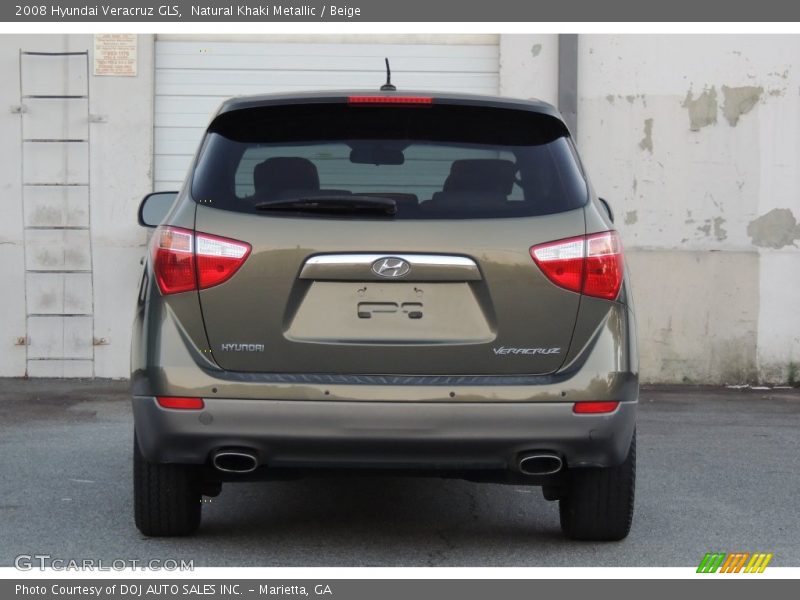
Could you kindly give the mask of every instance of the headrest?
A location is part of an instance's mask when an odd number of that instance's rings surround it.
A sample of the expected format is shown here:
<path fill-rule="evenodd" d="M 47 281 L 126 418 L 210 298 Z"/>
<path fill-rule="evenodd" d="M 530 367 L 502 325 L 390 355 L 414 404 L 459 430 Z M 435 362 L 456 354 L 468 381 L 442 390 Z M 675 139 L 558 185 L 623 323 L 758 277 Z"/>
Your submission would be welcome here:
<path fill-rule="evenodd" d="M 448 192 L 489 192 L 498 193 L 506 196 L 511 193 L 515 181 L 516 165 L 512 161 L 500 159 L 464 159 L 454 161 L 451 166 L 450 174 L 444 184 L 443 191 Z"/>
<path fill-rule="evenodd" d="M 317 168 L 312 162 L 307 159 L 299 157 L 272 157 L 258 164 L 253 171 L 254 188 L 257 195 L 261 196 L 266 195 L 273 196 L 289 190 L 319 190 L 320 184 Z"/>

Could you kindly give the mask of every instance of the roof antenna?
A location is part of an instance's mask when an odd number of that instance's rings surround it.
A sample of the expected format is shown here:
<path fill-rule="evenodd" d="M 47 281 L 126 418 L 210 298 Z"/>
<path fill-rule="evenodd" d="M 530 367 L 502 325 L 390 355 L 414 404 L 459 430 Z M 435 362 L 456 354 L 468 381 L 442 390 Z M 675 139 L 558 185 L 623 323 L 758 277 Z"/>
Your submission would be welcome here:
<path fill-rule="evenodd" d="M 386 59 L 385 57 L 386 71 L 387 76 L 385 84 L 381 86 L 380 91 L 396 91 L 397 88 L 391 82 L 391 73 L 388 56 Z"/>

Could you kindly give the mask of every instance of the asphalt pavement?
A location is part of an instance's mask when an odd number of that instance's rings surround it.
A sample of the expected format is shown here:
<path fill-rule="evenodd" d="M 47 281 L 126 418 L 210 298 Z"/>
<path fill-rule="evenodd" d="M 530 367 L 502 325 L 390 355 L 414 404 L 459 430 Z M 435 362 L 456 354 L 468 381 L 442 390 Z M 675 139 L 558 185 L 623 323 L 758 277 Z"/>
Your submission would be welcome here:
<path fill-rule="evenodd" d="M 566 540 L 559 530 L 557 504 L 545 501 L 538 488 L 403 477 L 341 477 L 288 482 L 226 484 L 221 495 L 205 505 L 202 528 L 194 538 L 147 539 L 133 525 L 131 469 L 132 421 L 126 382 L 0 379 L 0 566 L 12 566 L 17 555 L 39 553 L 65 559 L 192 559 L 195 566 L 696 566 L 707 551 L 773 552 L 772 566 L 800 566 L 800 390 L 736 390 L 689 387 L 643 388 L 639 413 L 636 511 L 631 536 L 619 543 L 582 543 Z"/>

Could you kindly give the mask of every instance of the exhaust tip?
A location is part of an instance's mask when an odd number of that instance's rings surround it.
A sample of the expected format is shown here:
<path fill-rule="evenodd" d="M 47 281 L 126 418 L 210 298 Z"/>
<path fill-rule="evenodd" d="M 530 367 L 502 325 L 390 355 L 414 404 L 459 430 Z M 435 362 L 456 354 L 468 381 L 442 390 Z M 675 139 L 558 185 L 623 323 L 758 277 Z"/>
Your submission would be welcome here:
<path fill-rule="evenodd" d="M 258 462 L 254 453 L 246 451 L 221 450 L 214 455 L 212 461 L 214 467 L 221 472 L 242 474 L 254 471 L 258 466 Z"/>
<path fill-rule="evenodd" d="M 518 468 L 520 472 L 526 475 L 550 475 L 559 472 L 563 466 L 563 462 L 559 456 L 552 454 L 540 453 L 523 455 L 519 460 L 518 464 Z"/>

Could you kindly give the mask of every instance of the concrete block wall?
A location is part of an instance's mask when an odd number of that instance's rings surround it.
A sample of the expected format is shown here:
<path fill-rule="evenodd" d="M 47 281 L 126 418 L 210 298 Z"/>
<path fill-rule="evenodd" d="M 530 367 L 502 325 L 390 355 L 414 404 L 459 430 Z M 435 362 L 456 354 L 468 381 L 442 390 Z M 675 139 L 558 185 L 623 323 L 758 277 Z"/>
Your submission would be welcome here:
<path fill-rule="evenodd" d="M 800 52 L 800 36 L 711 35 L 612 36 L 582 35 L 579 42 L 579 146 L 598 192 L 613 204 L 626 245 L 638 312 L 642 376 L 651 382 L 737 383 L 748 381 L 784 382 L 790 378 L 790 364 L 800 363 L 800 225 Z"/>

